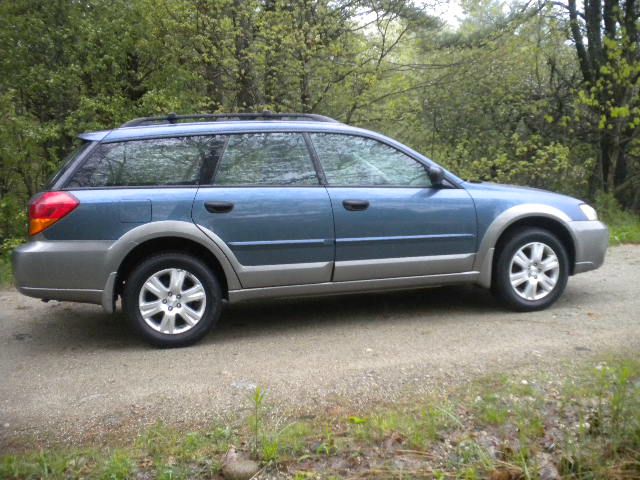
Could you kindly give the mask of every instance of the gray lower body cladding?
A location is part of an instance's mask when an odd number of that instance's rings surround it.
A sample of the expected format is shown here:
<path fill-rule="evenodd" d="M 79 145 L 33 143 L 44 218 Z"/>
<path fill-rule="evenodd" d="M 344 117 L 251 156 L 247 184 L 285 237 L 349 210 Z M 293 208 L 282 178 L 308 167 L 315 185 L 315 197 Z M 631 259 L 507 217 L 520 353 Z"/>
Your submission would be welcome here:
<path fill-rule="evenodd" d="M 62 241 L 36 240 L 19 247 L 13 257 L 16 286 L 21 293 L 38 298 L 101 304 L 107 312 L 113 312 L 115 278 L 119 262 L 112 255 L 116 241 Z M 230 289 L 229 300 L 233 302 L 257 298 L 322 295 L 393 289 L 414 288 L 459 283 L 477 283 L 486 286 L 490 283 L 491 257 L 478 268 L 462 270 L 471 266 L 474 254 L 452 258 L 442 258 L 436 263 L 431 256 L 429 268 L 407 262 L 402 277 L 384 275 L 387 261 L 373 261 L 371 266 L 366 266 L 367 261 L 341 262 L 355 269 L 374 267 L 381 273 L 378 279 L 360 280 L 347 276 L 338 281 L 297 285 L 268 286 L 260 288 Z M 600 222 L 594 221 L 568 222 L 575 245 L 575 274 L 599 268 L 604 261 L 609 235 L 607 227 Z M 454 262 L 456 268 L 447 269 L 445 263 Z M 269 266 L 264 266 L 259 268 L 269 273 Z M 458 271 L 457 273 L 446 273 L 448 269 Z M 294 266 L 280 265 L 280 269 Z"/>
<path fill-rule="evenodd" d="M 13 264 L 16 287 L 23 294 L 38 298 L 104 304 L 105 290 L 114 283 L 115 275 L 105 265 L 108 251 L 113 241 L 61 241 L 39 240 L 21 246 L 13 253 Z"/>
<path fill-rule="evenodd" d="M 575 262 L 574 273 L 581 273 L 599 268 L 603 264 L 609 240 L 609 232 L 607 227 L 599 221 L 577 221 L 569 223 L 575 243 Z"/>

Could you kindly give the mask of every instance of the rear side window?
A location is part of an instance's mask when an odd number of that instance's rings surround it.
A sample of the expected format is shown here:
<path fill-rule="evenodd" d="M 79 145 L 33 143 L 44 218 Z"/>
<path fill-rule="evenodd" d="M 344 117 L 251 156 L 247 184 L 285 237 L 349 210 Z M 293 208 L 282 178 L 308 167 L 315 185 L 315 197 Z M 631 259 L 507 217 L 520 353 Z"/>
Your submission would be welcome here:
<path fill-rule="evenodd" d="M 431 187 L 426 168 L 416 160 L 390 146 L 373 139 L 350 135 L 336 134 L 312 133 L 310 135 L 321 162 L 328 184 L 338 186 L 383 186 L 406 187 Z"/>
<path fill-rule="evenodd" d="M 303 136 L 297 133 L 258 133 L 254 134 L 239 134 L 229 135 L 229 139 L 215 176 L 214 184 L 227 186 L 266 185 L 294 186 L 315 185 L 319 184 L 315 169 Z"/>
<path fill-rule="evenodd" d="M 76 160 L 86 151 L 93 145 L 91 142 L 85 142 L 83 141 L 80 145 L 70 152 L 64 159 L 62 168 L 55 174 L 49 179 L 45 187 L 47 190 L 52 188 L 55 183 L 61 178 L 64 173 L 66 173 Z"/>
<path fill-rule="evenodd" d="M 120 142 L 100 145 L 87 161 L 75 172 L 67 187 L 153 186 L 160 185 L 197 185 L 200 180 L 202 166 L 206 159 L 209 163 L 215 162 L 224 144 L 224 138 L 212 136 L 192 136 Z"/>

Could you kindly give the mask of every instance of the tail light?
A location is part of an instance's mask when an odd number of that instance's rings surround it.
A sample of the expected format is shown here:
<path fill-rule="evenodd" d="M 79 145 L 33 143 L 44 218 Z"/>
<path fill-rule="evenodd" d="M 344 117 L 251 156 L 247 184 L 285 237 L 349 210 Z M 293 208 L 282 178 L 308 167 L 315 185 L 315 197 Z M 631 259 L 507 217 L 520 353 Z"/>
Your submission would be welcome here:
<path fill-rule="evenodd" d="M 33 236 L 43 231 L 73 211 L 80 203 L 78 199 L 72 195 L 66 192 L 46 192 L 31 202 L 29 209 L 29 234 Z"/>

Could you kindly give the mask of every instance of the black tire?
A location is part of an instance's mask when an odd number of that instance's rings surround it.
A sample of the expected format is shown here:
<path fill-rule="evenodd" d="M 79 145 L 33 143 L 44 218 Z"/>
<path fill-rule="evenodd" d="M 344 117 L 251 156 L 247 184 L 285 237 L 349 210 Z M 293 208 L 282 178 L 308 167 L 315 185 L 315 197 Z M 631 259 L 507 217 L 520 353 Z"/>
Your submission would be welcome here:
<path fill-rule="evenodd" d="M 201 261 L 190 255 L 177 252 L 164 252 L 153 256 L 141 262 L 132 270 L 125 283 L 123 295 L 123 308 L 134 331 L 141 336 L 149 343 L 157 347 L 170 348 L 188 346 L 198 341 L 203 337 L 214 327 L 218 320 L 222 309 L 222 293 L 219 281 L 208 267 Z M 168 269 L 176 269 L 186 271 L 198 280 L 204 289 L 204 312 L 199 321 L 191 327 L 177 314 L 176 323 L 182 322 L 182 328 L 190 328 L 180 333 L 164 333 L 151 327 L 143 317 L 139 308 L 139 300 L 142 288 L 150 277 L 157 273 Z M 165 313 L 159 313 L 161 319 Z M 151 324 L 156 320 L 150 319 Z"/>
<path fill-rule="evenodd" d="M 493 275 L 492 290 L 498 299 L 509 308 L 516 311 L 533 311 L 545 309 L 554 303 L 564 291 L 567 283 L 569 272 L 569 261 L 567 252 L 561 241 L 552 233 L 540 228 L 526 227 L 510 234 L 505 240 L 497 254 Z M 543 243 L 551 249 L 558 259 L 559 270 L 555 284 L 551 290 L 542 298 L 533 300 L 525 298 L 516 292 L 516 287 L 512 286 L 511 280 L 512 266 L 512 259 L 521 248 L 533 242 Z"/>

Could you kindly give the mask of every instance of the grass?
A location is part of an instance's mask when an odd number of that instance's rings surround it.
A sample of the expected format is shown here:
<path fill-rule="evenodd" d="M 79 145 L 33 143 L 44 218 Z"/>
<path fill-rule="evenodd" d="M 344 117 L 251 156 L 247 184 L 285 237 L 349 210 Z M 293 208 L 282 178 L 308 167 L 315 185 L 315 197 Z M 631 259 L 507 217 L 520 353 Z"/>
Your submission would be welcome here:
<path fill-rule="evenodd" d="M 570 371 L 564 378 L 542 373 L 527 379 L 510 376 L 489 376 L 463 388 L 457 387 L 441 396 L 422 398 L 410 403 L 353 412 L 340 418 L 316 417 L 311 420 L 285 420 L 271 414 L 267 394 L 260 388 L 247 402 L 251 413 L 233 426 L 218 424 L 199 431 L 185 432 L 158 423 L 131 442 L 97 448 L 56 449 L 7 455 L 0 459 L 0 479 L 64 479 L 75 478 L 116 480 L 131 478 L 178 479 L 220 478 L 224 455 L 233 446 L 243 455 L 253 457 L 263 465 L 265 474 L 295 479 L 330 478 L 495 478 L 514 479 L 539 478 L 543 468 L 555 468 L 564 479 L 621 479 L 640 478 L 640 359 L 623 358 Z"/>
<path fill-rule="evenodd" d="M 13 274 L 11 260 L 11 255 L 14 249 L 24 241 L 20 239 L 6 239 L 0 243 L 0 287 L 5 287 L 13 284 Z"/>
<path fill-rule="evenodd" d="M 636 244 L 640 243 L 640 216 L 631 212 L 623 210 L 617 201 L 612 195 L 602 193 L 597 196 L 595 203 L 597 211 L 604 222 L 608 225 L 610 232 L 610 245 L 629 244 Z"/>
<path fill-rule="evenodd" d="M 627 220 L 608 223 L 608 226 L 610 230 L 610 241 L 611 245 L 630 244 L 640 244 L 640 219 L 630 214 Z"/>
<path fill-rule="evenodd" d="M 0 287 L 6 287 L 12 285 L 13 281 L 13 274 L 10 261 L 4 257 L 0 257 Z"/>

